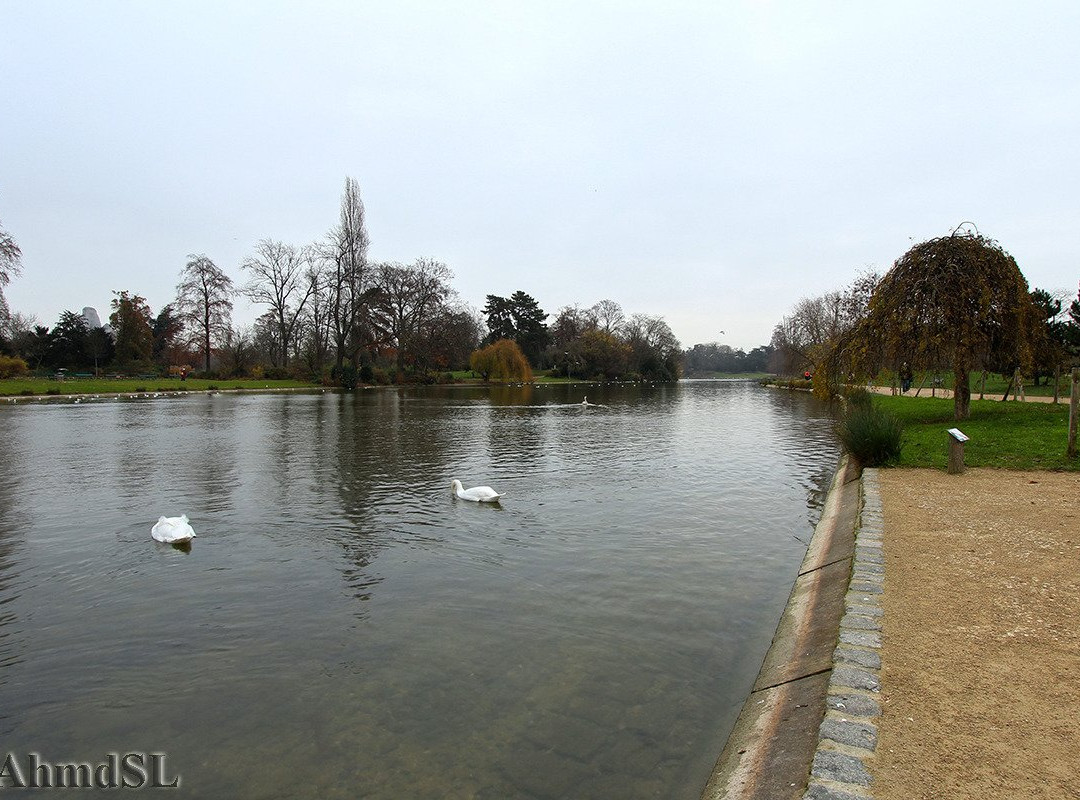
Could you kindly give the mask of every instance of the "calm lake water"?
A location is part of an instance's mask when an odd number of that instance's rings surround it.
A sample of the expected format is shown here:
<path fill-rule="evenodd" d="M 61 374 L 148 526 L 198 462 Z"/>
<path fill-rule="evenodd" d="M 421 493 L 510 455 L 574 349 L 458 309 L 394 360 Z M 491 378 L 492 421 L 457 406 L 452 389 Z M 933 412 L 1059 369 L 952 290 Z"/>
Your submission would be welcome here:
<path fill-rule="evenodd" d="M 0 414 L 0 751 L 99 764 L 108 752 L 165 752 L 182 785 L 172 796 L 255 798 L 697 798 L 761 664 L 803 555 L 838 455 L 828 410 L 803 393 L 765 390 L 752 383 L 693 381 L 665 387 L 386 388 L 353 394 L 223 395 L 2 406 Z M 189 553 L 150 540 L 150 529 L 159 515 L 188 514 L 198 535 Z M 478 506 L 452 496 L 452 478 L 505 492 L 501 506 Z M 581 408 L 582 394 L 602 407 Z"/>

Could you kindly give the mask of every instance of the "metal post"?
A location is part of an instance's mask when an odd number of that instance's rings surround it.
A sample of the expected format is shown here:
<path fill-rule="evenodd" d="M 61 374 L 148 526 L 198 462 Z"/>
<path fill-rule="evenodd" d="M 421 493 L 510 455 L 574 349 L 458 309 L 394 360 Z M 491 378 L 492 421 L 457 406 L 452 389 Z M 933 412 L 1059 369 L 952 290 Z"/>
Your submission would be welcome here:
<path fill-rule="evenodd" d="M 1077 455 L 1077 439 L 1078 417 L 1080 417 L 1080 370 L 1074 366 L 1071 371 L 1071 390 L 1067 455 L 1068 459 L 1075 459 Z"/>

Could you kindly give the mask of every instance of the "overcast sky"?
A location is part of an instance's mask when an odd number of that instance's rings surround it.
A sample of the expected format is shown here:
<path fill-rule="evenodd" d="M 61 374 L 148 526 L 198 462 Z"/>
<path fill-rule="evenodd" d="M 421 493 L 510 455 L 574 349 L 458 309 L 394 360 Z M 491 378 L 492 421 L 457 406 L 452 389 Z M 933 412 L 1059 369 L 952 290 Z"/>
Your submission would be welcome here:
<path fill-rule="evenodd" d="M 63 310 L 94 306 L 106 319 L 113 289 L 142 294 L 155 312 L 171 300 L 188 253 L 205 253 L 240 283 L 240 264 L 262 237 L 302 244 L 321 238 L 336 221 L 345 176 L 359 180 L 375 260 L 439 259 L 452 268 L 460 298 L 480 308 L 486 295 L 527 291 L 549 312 L 610 297 L 630 312 L 662 314 L 685 346 L 715 340 L 746 349 L 768 342 L 774 324 L 801 298 L 844 286 L 866 267 L 884 271 L 915 242 L 945 234 L 967 219 L 1013 254 L 1032 287 L 1077 290 L 1080 262 L 1080 2 L 1031 2 L 723 2 L 551 2 L 73 2 L 0 0 L 0 222 L 23 249 L 23 274 L 5 290 L 11 306 L 51 326 Z M 249 323 L 258 312 L 241 300 L 235 317 Z"/>

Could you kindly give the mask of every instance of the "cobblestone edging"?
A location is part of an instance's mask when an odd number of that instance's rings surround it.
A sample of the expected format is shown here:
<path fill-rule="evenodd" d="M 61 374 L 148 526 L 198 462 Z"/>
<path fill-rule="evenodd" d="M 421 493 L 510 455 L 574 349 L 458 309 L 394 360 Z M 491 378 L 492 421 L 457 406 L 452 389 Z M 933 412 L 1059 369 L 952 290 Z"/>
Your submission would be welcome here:
<path fill-rule="evenodd" d="M 882 597 L 884 573 L 882 511 L 878 469 L 864 469 L 862 476 L 862 508 L 856 536 L 851 579 L 845 599 L 845 613 L 840 623 L 839 638 L 833 657 L 834 665 L 829 683 L 825 715 L 819 730 L 819 739 L 804 800 L 872 800 L 871 777 L 867 764 L 877 745 L 877 721 L 881 714 L 880 693 Z"/>

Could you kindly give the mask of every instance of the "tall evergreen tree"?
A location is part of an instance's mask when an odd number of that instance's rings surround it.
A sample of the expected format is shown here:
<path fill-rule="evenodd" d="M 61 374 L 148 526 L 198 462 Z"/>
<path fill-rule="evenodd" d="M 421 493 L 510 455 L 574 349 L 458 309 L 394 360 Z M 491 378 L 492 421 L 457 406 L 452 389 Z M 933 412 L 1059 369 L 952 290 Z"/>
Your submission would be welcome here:
<path fill-rule="evenodd" d="M 552 339 L 545 323 L 547 316 L 533 297 L 519 290 L 508 298 L 495 295 L 487 295 L 487 303 L 482 312 L 487 315 L 489 334 L 485 341 L 491 343 L 503 339 L 514 340 L 532 365 L 538 365 L 544 350 Z"/>
<path fill-rule="evenodd" d="M 111 303 L 112 311 L 110 322 L 115 335 L 115 343 L 116 363 L 123 369 L 146 369 L 150 367 L 153 355 L 153 317 L 149 306 L 143 297 L 130 294 L 126 291 L 117 291 Z"/>
<path fill-rule="evenodd" d="M 87 364 L 89 329 L 87 322 L 81 315 L 67 309 L 62 314 L 50 333 L 47 361 L 52 366 L 56 368 L 79 369 Z"/>
<path fill-rule="evenodd" d="M 482 310 L 486 316 L 489 333 L 485 340 L 489 344 L 502 339 L 515 339 L 516 332 L 509 302 L 505 297 L 489 294 L 486 298 L 486 304 Z"/>

